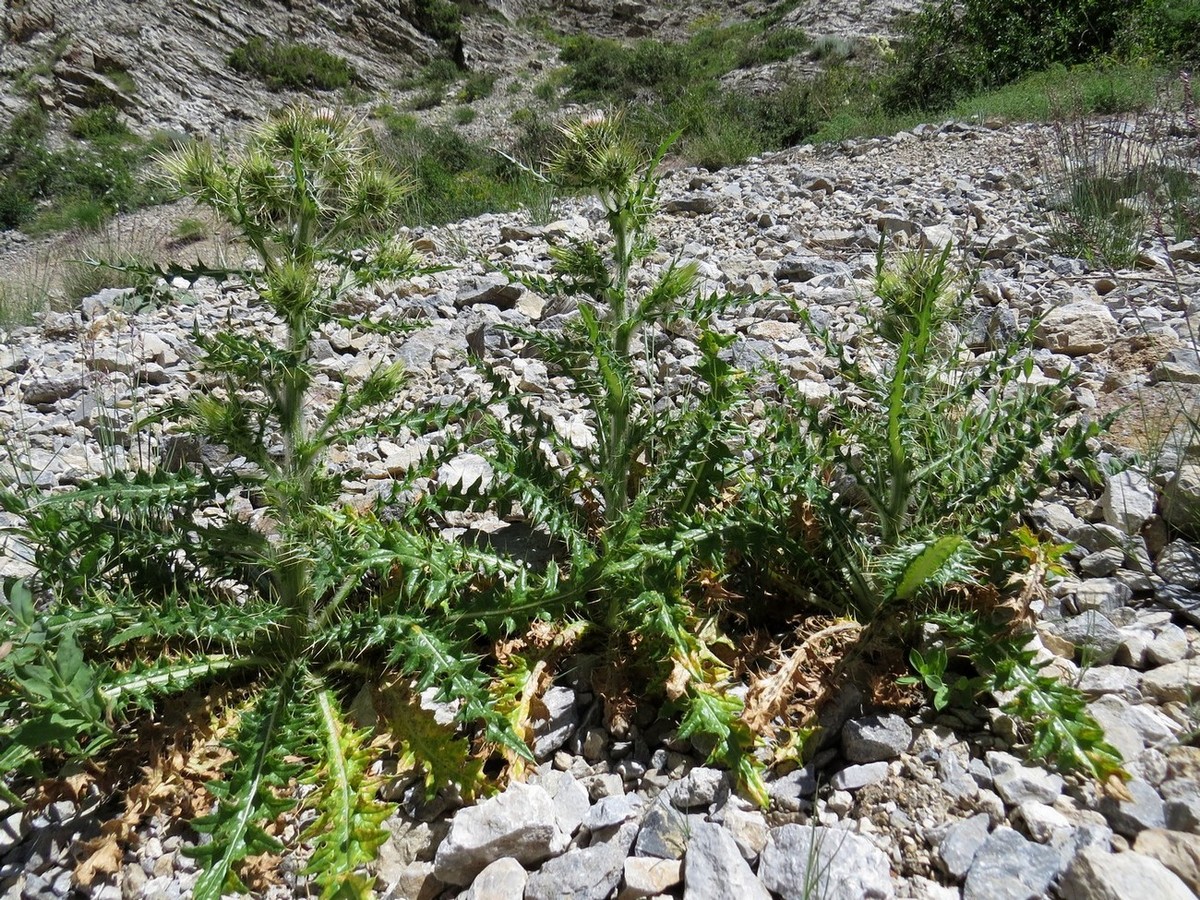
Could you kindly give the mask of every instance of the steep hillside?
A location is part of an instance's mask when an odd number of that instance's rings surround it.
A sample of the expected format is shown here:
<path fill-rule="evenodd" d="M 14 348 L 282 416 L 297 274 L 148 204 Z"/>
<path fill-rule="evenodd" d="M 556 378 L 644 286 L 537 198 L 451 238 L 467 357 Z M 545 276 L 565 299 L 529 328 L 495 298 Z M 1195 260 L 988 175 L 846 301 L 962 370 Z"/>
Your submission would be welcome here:
<path fill-rule="evenodd" d="M 255 120 L 279 100 L 260 83 L 238 76 L 226 63 L 231 50 L 255 36 L 307 43 L 348 58 L 358 73 L 358 82 L 366 92 L 379 89 L 442 52 L 435 40 L 414 24 L 418 19 L 411 2 L 323 2 L 191 0 L 185 3 L 158 0 L 130 3 L 107 0 L 31 0 L 11 4 L 5 17 L 3 73 L 10 87 L 1 101 L 9 115 L 31 95 L 50 112 L 68 112 L 96 105 L 98 99 L 116 104 L 140 126 L 198 133 L 225 132 Z"/>

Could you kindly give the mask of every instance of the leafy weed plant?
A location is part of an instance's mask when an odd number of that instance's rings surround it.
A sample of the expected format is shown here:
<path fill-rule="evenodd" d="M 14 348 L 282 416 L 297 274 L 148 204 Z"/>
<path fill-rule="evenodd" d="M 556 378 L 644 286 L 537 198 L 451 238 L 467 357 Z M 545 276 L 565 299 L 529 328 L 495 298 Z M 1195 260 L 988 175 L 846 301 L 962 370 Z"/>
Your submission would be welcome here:
<path fill-rule="evenodd" d="M 1004 551 L 1014 519 L 1038 493 L 1087 458 L 1086 441 L 1100 432 L 1100 423 L 1077 422 L 1058 434 L 1070 376 L 1043 384 L 1031 381 L 1032 363 L 1023 340 L 1006 344 L 972 367 L 953 323 L 970 291 L 970 282 L 951 268 L 949 245 L 942 253 L 912 253 L 889 265 L 880 251 L 874 302 L 865 310 L 873 327 L 851 347 L 810 323 L 810 329 L 837 369 L 837 387 L 823 403 L 813 403 L 785 377 L 777 382 L 780 399 L 756 445 L 764 448 L 746 484 L 740 521 L 747 530 L 733 546 L 747 548 L 741 563 L 753 584 L 773 596 L 864 623 L 863 644 L 894 648 L 911 645 L 918 622 L 963 605 L 962 597 L 991 597 L 1021 565 L 1021 557 Z M 1022 708 L 1036 748 L 1065 768 L 1080 768 L 1105 780 L 1119 766 L 1069 689 L 1049 701 Z M 979 668 L 1043 687 L 1029 655 L 1016 652 L 1024 638 L 1005 641 L 962 643 Z M 922 679 L 944 700 L 940 659 L 916 657 Z M 967 611 L 961 618 L 982 630 L 985 618 Z"/>
<path fill-rule="evenodd" d="M 734 446 L 742 439 L 736 415 L 744 400 L 741 377 L 720 353 L 730 341 L 706 326 L 707 317 L 737 298 L 698 295 L 695 265 L 672 265 L 642 288 L 634 288 L 633 274 L 655 246 L 649 229 L 655 212 L 656 168 L 668 145 L 648 157 L 629 139 L 620 120 L 599 115 L 569 123 L 547 173 L 557 185 L 599 197 L 612 242 L 579 241 L 553 249 L 554 271 L 550 277 L 522 277 L 522 282 L 544 295 L 577 301 L 579 317 L 557 334 L 515 329 L 510 334 L 567 381 L 569 393 L 585 407 L 587 434 L 568 437 L 529 397 L 513 390 L 502 373 L 484 366 L 516 426 L 498 420 L 494 428 L 496 485 L 478 501 L 521 510 L 531 525 L 548 533 L 562 549 L 562 558 L 551 565 L 537 613 L 581 623 L 618 653 L 632 650 L 662 676 L 665 693 L 682 710 L 681 736 L 701 736 L 756 800 L 766 802 L 758 766 L 750 754 L 754 737 L 738 718 L 742 702 L 725 691 L 727 672 L 699 635 L 698 622 L 707 612 L 692 589 L 698 568 L 720 560 L 721 495 L 737 468 Z M 655 329 L 680 318 L 697 324 L 700 360 L 695 391 L 675 398 L 640 360 Z M 512 616 L 511 604 L 500 614 Z"/>
<path fill-rule="evenodd" d="M 282 849 L 269 827 L 290 809 L 303 771 L 317 819 L 302 837 L 312 849 L 307 871 L 325 897 L 370 897 L 374 879 L 365 869 L 386 835 L 382 822 L 391 813 L 366 770 L 381 752 L 370 732 L 352 724 L 344 709 L 366 687 L 396 755 L 424 768 L 431 788 L 454 784 L 470 797 L 482 769 L 465 740 L 456 740 L 417 704 L 416 693 L 433 684 L 458 702 L 461 718 L 486 722 L 486 739 L 518 758 L 529 753 L 493 706 L 466 637 L 474 636 L 472 598 L 492 610 L 491 586 L 517 574 L 488 556 L 444 542 L 427 525 L 433 513 L 419 502 L 391 506 L 385 521 L 372 507 L 348 508 L 338 501 L 342 479 L 326 465 L 327 451 L 379 434 L 420 433 L 446 424 L 453 410 L 417 413 L 394 408 L 402 376 L 397 365 L 384 364 L 325 404 L 316 403 L 311 342 L 320 327 L 332 323 L 387 332 L 393 325 L 348 318 L 344 301 L 361 287 L 422 272 L 411 247 L 377 235 L 394 231 L 396 211 L 411 185 L 371 154 L 366 129 L 344 114 L 298 108 L 280 114 L 254 133 L 244 151 L 227 157 L 200 143 L 164 160 L 176 188 L 233 226 L 258 259 L 243 269 L 158 267 L 161 277 L 238 279 L 255 291 L 271 329 L 195 333 L 207 382 L 188 398 L 154 416 L 223 453 L 228 463 L 214 467 L 169 466 L 105 477 L 60 495 L 1 494 L 5 509 L 20 516 L 40 573 L 31 586 L 7 585 L 0 629 L 11 650 L 0 662 L 0 759 L 6 772 L 40 773 L 45 764 L 87 758 L 136 739 L 140 717 L 164 702 L 197 705 L 221 722 L 229 765 L 206 789 L 215 803 L 191 824 L 211 839 L 192 850 L 204 866 L 193 895 L 202 900 L 245 889 L 238 868 L 246 856 Z M 250 496 L 262 517 L 255 526 L 232 513 L 229 501 Z"/>

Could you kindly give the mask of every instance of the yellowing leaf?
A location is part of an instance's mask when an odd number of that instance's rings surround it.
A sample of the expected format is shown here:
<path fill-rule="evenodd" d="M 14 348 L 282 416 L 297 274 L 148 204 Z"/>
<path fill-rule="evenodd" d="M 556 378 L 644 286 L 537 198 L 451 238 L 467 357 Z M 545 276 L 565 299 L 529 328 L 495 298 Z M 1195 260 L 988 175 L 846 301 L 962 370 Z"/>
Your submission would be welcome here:
<path fill-rule="evenodd" d="M 431 796 L 440 788 L 447 785 L 457 786 L 465 799 L 473 798 L 481 782 L 483 761 L 473 756 L 468 741 L 457 737 L 451 729 L 438 723 L 432 711 L 422 707 L 419 698 L 404 684 L 396 682 L 380 691 L 378 709 L 392 736 L 400 745 L 400 770 L 421 769 L 427 794 Z"/>

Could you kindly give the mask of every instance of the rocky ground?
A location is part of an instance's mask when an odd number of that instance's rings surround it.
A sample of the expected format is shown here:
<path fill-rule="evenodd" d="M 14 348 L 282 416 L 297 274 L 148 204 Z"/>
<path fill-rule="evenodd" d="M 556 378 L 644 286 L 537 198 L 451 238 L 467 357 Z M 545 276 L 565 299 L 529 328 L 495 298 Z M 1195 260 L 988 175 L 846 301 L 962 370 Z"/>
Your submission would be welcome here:
<path fill-rule="evenodd" d="M 1127 801 L 1107 797 L 1092 784 L 1021 762 L 1011 724 L 999 711 L 891 714 L 848 703 L 849 717 L 811 764 L 770 781 L 771 807 L 764 813 L 731 793 L 729 779 L 645 709 L 623 733 L 606 732 L 583 666 L 549 690 L 535 751 L 543 763 L 529 779 L 473 807 L 420 803 L 415 785 L 393 785 L 400 807 L 378 871 L 380 894 L 389 898 L 824 897 L 1015 898 L 1190 897 L 1200 890 L 1200 716 L 1200 549 L 1179 535 L 1200 513 L 1200 468 L 1186 455 L 1194 436 L 1180 414 L 1193 409 L 1200 364 L 1192 337 L 1200 304 L 1200 245 L 1147 240 L 1137 270 L 1103 274 L 1055 253 L 1049 207 L 1055 182 L 1049 133 L 1041 127 L 949 124 L 826 148 L 801 147 L 723 171 L 677 170 L 664 180 L 656 267 L 674 259 L 697 260 L 710 286 L 763 295 L 719 322 L 739 339 L 728 352 L 745 369 L 773 359 L 802 383 L 814 403 L 837 388 L 788 300 L 844 338 L 859 330 L 881 232 L 910 247 L 955 243 L 980 271 L 966 337 L 980 353 L 1017 323 L 1041 316 L 1032 379 L 1078 370 L 1072 416 L 1124 410 L 1100 455 L 1108 474 L 1102 495 L 1073 486 L 1039 500 L 1028 517 L 1048 538 L 1073 542 L 1072 572 L 1040 611 L 1038 650 L 1079 687 L 1133 776 Z M 245 290 L 202 283 L 156 309 L 130 310 L 119 293 L 105 293 L 0 341 L 0 415 L 9 452 L 29 482 L 54 491 L 111 466 L 154 465 L 171 441 L 168 434 L 115 443 L 98 437 L 187 392 L 194 378 L 192 326 L 269 328 Z M 456 268 L 361 298 L 365 315 L 417 319 L 427 326 L 404 339 L 337 329 L 318 342 L 318 357 L 329 396 L 383 359 L 402 359 L 412 374 L 406 400 L 425 405 L 473 395 L 481 376 L 463 360 L 469 341 L 481 341 L 522 390 L 543 396 L 565 430 L 587 428 L 580 411 L 558 396 L 556 376 L 488 337 L 496 322 L 556 328 L 567 314 L 494 273 L 496 263 L 518 271 L 546 271 L 552 243 L 599 228 L 599 209 L 589 202 L 563 201 L 550 225 L 534 225 L 522 214 L 491 216 L 410 235 L 433 261 Z M 110 807 L 93 798 L 60 801 L 34 814 L 9 811 L 0 826 L 0 875 L 6 898 L 68 897 L 80 838 L 93 835 Z M 92 887 L 91 897 L 187 897 L 197 871 L 179 849 L 193 838 L 179 822 L 156 819 L 140 831 L 115 880 Z M 334 463 L 348 470 L 347 501 L 382 492 L 426 438 L 362 442 Z M 696 349 L 684 335 L 649 335 L 644 346 L 670 384 L 686 380 Z M 296 860 L 283 860 L 265 897 L 303 896 Z M 442 479 L 487 477 L 486 461 L 466 453 L 441 472 Z M 10 542 L 1 567 L 5 575 L 21 574 L 20 547 Z"/>

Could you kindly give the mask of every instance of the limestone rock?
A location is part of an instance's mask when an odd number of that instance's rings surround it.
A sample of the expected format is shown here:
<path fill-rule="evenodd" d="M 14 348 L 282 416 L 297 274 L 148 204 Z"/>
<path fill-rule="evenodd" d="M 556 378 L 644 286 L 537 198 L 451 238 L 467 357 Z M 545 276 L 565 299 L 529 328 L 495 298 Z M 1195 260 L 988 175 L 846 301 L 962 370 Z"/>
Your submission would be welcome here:
<path fill-rule="evenodd" d="M 912 730 L 902 717 L 894 714 L 880 715 L 848 721 L 842 732 L 842 750 L 847 759 L 856 763 L 868 763 L 896 758 L 908 749 L 912 739 Z"/>
<path fill-rule="evenodd" d="M 524 865 L 534 865 L 562 852 L 569 840 L 558 827 L 553 800 L 543 788 L 514 781 L 504 792 L 477 805 L 460 810 L 454 817 L 448 834 L 435 855 L 435 875 L 447 884 L 466 885 L 488 864 L 502 857 L 511 857 Z"/>
<path fill-rule="evenodd" d="M 463 896 L 464 900 L 523 900 L 528 877 L 528 873 L 518 861 L 510 857 L 504 857 L 489 864 L 476 876 L 469 889 Z"/>
<path fill-rule="evenodd" d="M 1200 896 L 1200 835 L 1162 829 L 1146 829 L 1139 834 L 1133 848 L 1137 852 L 1157 860 L 1177 876 L 1192 890 Z"/>
<path fill-rule="evenodd" d="M 723 900 L 732 896 L 744 900 L 771 900 L 770 895 L 742 856 L 731 835 L 719 825 L 705 822 L 698 825 L 692 833 L 683 865 L 684 885 L 684 900 Z"/>
<path fill-rule="evenodd" d="M 1099 352 L 1107 348 L 1118 336 L 1118 324 L 1106 306 L 1096 303 L 1081 301 L 1060 306 L 1050 311 L 1037 326 L 1034 336 L 1040 347 L 1073 356 Z"/>
<path fill-rule="evenodd" d="M 629 823 L 609 840 L 583 848 L 576 848 L 550 860 L 529 877 L 525 891 L 525 900 L 604 900 L 614 892 L 622 878 L 625 860 L 637 832 L 637 823 Z"/>
<path fill-rule="evenodd" d="M 1101 500 L 1105 521 L 1129 535 L 1138 534 L 1148 519 L 1154 515 L 1157 497 L 1154 490 L 1146 476 L 1134 470 L 1127 470 L 1105 477 L 1105 485 Z"/>
<path fill-rule="evenodd" d="M 804 897 L 815 878 L 817 886 L 816 895 L 832 900 L 885 900 L 895 895 L 887 857 L 866 838 L 840 829 L 794 825 L 784 825 L 772 830 L 771 837 L 763 853 L 759 869 L 760 878 L 767 888 L 784 897 Z M 815 873 L 809 871 L 810 864 L 817 869 Z"/>
<path fill-rule="evenodd" d="M 1155 900 L 1194 900 L 1194 895 L 1181 880 L 1157 860 L 1134 852 L 1115 854 L 1096 848 L 1088 848 L 1076 856 L 1066 873 L 1060 886 L 1060 895 L 1078 900 L 1128 900 L 1133 897 L 1151 897 Z"/>

